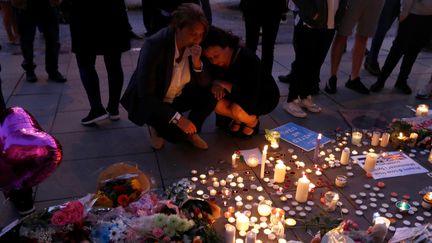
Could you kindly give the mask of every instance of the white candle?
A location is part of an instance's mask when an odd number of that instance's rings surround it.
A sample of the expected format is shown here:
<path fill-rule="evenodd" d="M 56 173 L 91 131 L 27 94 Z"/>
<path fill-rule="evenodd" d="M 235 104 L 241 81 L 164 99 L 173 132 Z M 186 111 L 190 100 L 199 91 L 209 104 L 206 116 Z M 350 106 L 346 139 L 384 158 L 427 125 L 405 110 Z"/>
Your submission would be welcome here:
<path fill-rule="evenodd" d="M 245 243 L 255 243 L 256 241 L 256 235 L 253 231 L 249 231 L 246 236 Z"/>
<path fill-rule="evenodd" d="M 378 155 L 375 153 L 368 153 L 366 157 L 364 168 L 365 171 L 368 172 L 372 172 L 374 169 L 377 161 Z"/>
<path fill-rule="evenodd" d="M 315 161 L 313 162 L 317 162 L 318 161 L 320 152 L 319 153 L 321 138 L 322 138 L 322 134 L 320 132 L 317 137 L 315 147 L 313 160 Z"/>
<path fill-rule="evenodd" d="M 219 186 L 225 186 L 226 185 L 226 181 L 224 180 L 220 180 L 219 184 L 221 185 Z"/>
<path fill-rule="evenodd" d="M 419 117 L 424 116 L 428 116 L 428 105 L 424 104 L 420 104 L 416 109 L 416 116 Z"/>
<path fill-rule="evenodd" d="M 310 181 L 303 173 L 303 175 L 297 182 L 296 196 L 295 197 L 296 201 L 301 202 L 306 202 L 308 198 L 309 188 Z"/>
<path fill-rule="evenodd" d="M 380 142 L 381 133 L 377 131 L 374 131 L 371 139 L 371 145 L 374 146 L 378 146 Z"/>
<path fill-rule="evenodd" d="M 389 133 L 383 133 L 381 139 L 380 146 L 383 147 L 387 147 L 388 143 L 389 143 L 390 135 Z"/>
<path fill-rule="evenodd" d="M 353 145 L 357 145 L 361 144 L 362 134 L 361 132 L 355 131 L 356 132 L 352 132 L 352 135 L 351 142 Z"/>
<path fill-rule="evenodd" d="M 211 189 L 210 191 L 210 195 L 213 196 L 214 196 L 218 193 L 217 192 L 215 189 Z"/>
<path fill-rule="evenodd" d="M 410 147 L 414 147 L 416 144 L 418 138 L 418 134 L 414 132 L 412 133 L 410 133 L 409 139 L 408 143 Z"/>
<path fill-rule="evenodd" d="M 260 178 L 262 179 L 264 178 L 265 166 L 265 165 L 267 158 L 266 159 L 267 155 L 268 145 L 265 145 L 262 152 L 262 159 L 261 163 Z"/>
<path fill-rule="evenodd" d="M 271 201 L 267 200 L 265 201 L 263 201 L 258 205 L 257 210 L 260 216 L 266 217 L 271 214 L 272 207 L 271 206 Z"/>
<path fill-rule="evenodd" d="M 286 167 L 282 161 L 281 161 L 277 163 L 274 170 L 274 183 L 283 183 L 285 179 L 286 171 Z"/>
<path fill-rule="evenodd" d="M 348 165 L 350 157 L 350 150 L 347 146 L 346 148 L 344 148 L 341 154 L 340 163 L 343 165 Z"/>
<path fill-rule="evenodd" d="M 236 237 L 236 229 L 233 225 L 229 224 L 226 224 L 225 227 L 225 242 L 228 243 L 235 243 Z"/>
<path fill-rule="evenodd" d="M 249 228 L 249 218 L 243 214 L 241 212 L 236 219 L 236 226 L 237 230 L 242 231 L 247 231 Z"/>
<path fill-rule="evenodd" d="M 213 187 L 217 188 L 218 186 L 219 188 L 220 183 L 218 181 L 214 181 L 213 183 Z"/>
<path fill-rule="evenodd" d="M 236 168 L 237 166 L 237 154 L 233 153 L 235 154 L 232 154 L 232 168 Z"/>
<path fill-rule="evenodd" d="M 256 167 L 258 164 L 258 158 L 255 156 L 251 156 L 247 159 L 246 164 L 251 167 Z"/>

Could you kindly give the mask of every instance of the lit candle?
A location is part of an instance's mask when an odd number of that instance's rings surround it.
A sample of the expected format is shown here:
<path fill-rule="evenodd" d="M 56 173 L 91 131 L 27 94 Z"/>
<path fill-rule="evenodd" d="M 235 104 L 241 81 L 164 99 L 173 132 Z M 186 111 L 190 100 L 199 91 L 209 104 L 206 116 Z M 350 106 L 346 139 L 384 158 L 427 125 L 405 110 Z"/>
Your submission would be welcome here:
<path fill-rule="evenodd" d="M 327 191 L 324 195 L 324 209 L 329 212 L 334 212 L 336 208 L 337 204 L 337 203 L 339 200 L 339 194 L 336 193 L 332 191 Z"/>
<path fill-rule="evenodd" d="M 368 153 L 366 157 L 364 168 L 365 171 L 368 172 L 372 172 L 374 169 L 377 161 L 378 155 L 375 153 Z"/>
<path fill-rule="evenodd" d="M 274 171 L 274 183 L 283 183 L 285 179 L 286 171 L 286 167 L 282 161 L 279 161 L 276 165 Z"/>
<path fill-rule="evenodd" d="M 210 195 L 213 196 L 214 196 L 218 193 L 217 192 L 215 189 L 211 189 L 210 191 Z"/>
<path fill-rule="evenodd" d="M 314 162 L 318 162 L 319 160 L 319 156 L 320 150 L 319 152 L 321 140 L 322 139 L 322 135 L 323 134 L 319 133 L 316 140 L 315 145 L 314 155 L 313 160 Z"/>
<path fill-rule="evenodd" d="M 432 208 L 432 192 L 428 192 L 423 196 L 423 200 L 421 204 L 423 208 L 428 209 L 428 210 Z"/>
<path fill-rule="evenodd" d="M 389 133 L 383 133 L 381 138 L 380 145 L 382 147 L 387 147 L 388 143 L 389 143 L 390 135 Z"/>
<path fill-rule="evenodd" d="M 236 168 L 237 166 L 237 154 L 235 153 L 233 154 L 232 155 L 232 168 Z"/>
<path fill-rule="evenodd" d="M 256 243 L 256 233 L 252 232 L 254 231 L 249 231 L 246 235 L 245 243 Z"/>
<path fill-rule="evenodd" d="M 340 163 L 343 165 L 348 165 L 350 157 L 350 149 L 347 147 L 343 149 L 341 154 Z"/>
<path fill-rule="evenodd" d="M 247 159 L 246 164 L 251 167 L 256 167 L 258 164 L 258 158 L 255 156 L 251 156 Z"/>
<path fill-rule="evenodd" d="M 343 175 L 337 175 L 335 180 L 335 184 L 336 186 L 342 188 L 343 186 L 344 188 L 347 182 L 347 177 Z"/>
<path fill-rule="evenodd" d="M 315 175 L 320 176 L 322 175 L 322 173 L 320 169 L 319 168 L 315 171 Z"/>
<path fill-rule="evenodd" d="M 247 231 L 249 228 L 249 218 L 243 214 L 241 213 L 237 216 L 236 221 L 236 226 L 237 230 L 242 231 Z"/>
<path fill-rule="evenodd" d="M 226 224 L 225 227 L 225 242 L 228 243 L 235 243 L 236 237 L 236 229 L 233 225 L 229 224 Z"/>
<path fill-rule="evenodd" d="M 218 186 L 220 185 L 218 181 L 214 181 L 213 183 L 213 187 L 218 188 L 216 187 L 220 187 Z"/>
<path fill-rule="evenodd" d="M 397 203 L 396 201 L 396 206 L 399 210 L 401 213 L 405 213 L 406 212 L 411 208 L 410 204 L 404 201 L 398 201 Z"/>
<path fill-rule="evenodd" d="M 284 221 L 284 215 L 285 213 L 283 209 L 279 208 L 273 208 L 271 212 L 270 221 L 273 225 L 277 224 Z"/>
<path fill-rule="evenodd" d="M 296 201 L 301 202 L 306 202 L 308 198 L 309 188 L 310 181 L 303 173 L 303 175 L 297 182 L 296 196 L 295 197 Z"/>
<path fill-rule="evenodd" d="M 361 144 L 362 134 L 362 133 L 358 131 L 356 131 L 352 132 L 351 144 L 352 143 L 354 145 L 359 145 Z"/>
<path fill-rule="evenodd" d="M 428 105 L 424 104 L 420 104 L 416 109 L 416 115 L 417 117 L 428 116 Z"/>
<path fill-rule="evenodd" d="M 390 220 L 384 217 L 378 216 L 379 217 L 375 217 L 374 220 L 374 225 L 380 224 L 384 224 L 386 227 L 387 228 L 389 227 L 391 222 L 390 221 Z"/>
<path fill-rule="evenodd" d="M 268 145 L 265 145 L 262 152 L 262 159 L 261 163 L 260 178 L 262 179 L 264 178 L 265 166 L 265 164 L 267 159 L 267 155 Z"/>
<path fill-rule="evenodd" d="M 219 184 L 221 185 L 219 186 L 225 186 L 226 185 L 226 181 L 224 180 L 220 180 Z"/>
<path fill-rule="evenodd" d="M 371 139 L 371 145 L 374 146 L 378 146 L 380 142 L 381 133 L 377 131 L 374 131 Z"/>
<path fill-rule="evenodd" d="M 417 133 L 410 133 L 409 140 L 407 145 L 411 147 L 414 147 L 415 146 L 417 141 L 418 135 Z"/>
<path fill-rule="evenodd" d="M 266 217 L 271 214 L 271 212 L 272 206 L 271 208 L 272 202 L 269 200 L 262 200 L 258 205 L 257 209 L 260 216 Z"/>
<path fill-rule="evenodd" d="M 390 226 L 390 220 L 384 217 L 381 217 L 379 216 L 374 218 L 374 225 L 370 231 L 375 233 L 375 238 L 373 239 L 377 242 L 384 242 L 385 237 L 388 231 L 388 227 Z"/>
<path fill-rule="evenodd" d="M 285 221 L 286 225 L 291 227 L 296 225 L 296 220 L 292 218 L 287 218 Z"/>

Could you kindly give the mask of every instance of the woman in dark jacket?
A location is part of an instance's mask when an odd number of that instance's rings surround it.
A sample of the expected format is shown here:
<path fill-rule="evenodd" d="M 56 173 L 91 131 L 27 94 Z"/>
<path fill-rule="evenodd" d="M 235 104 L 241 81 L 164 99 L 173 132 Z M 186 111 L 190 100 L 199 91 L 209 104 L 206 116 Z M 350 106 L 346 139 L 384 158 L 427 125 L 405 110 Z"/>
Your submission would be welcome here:
<path fill-rule="evenodd" d="M 234 119 L 231 128 L 231 132 L 238 132 L 243 124 L 242 133 L 247 136 L 252 135 L 258 131 L 259 126 L 259 116 L 271 112 L 277 105 L 280 97 L 278 88 L 272 76 L 268 73 L 262 71 L 262 66 L 258 57 L 248 49 L 239 46 L 239 38 L 223 30 L 216 27 L 211 27 L 206 38 L 201 44 L 205 56 L 213 65 L 208 68 L 214 80 L 212 91 L 218 100 L 215 110 L 217 114 Z"/>
<path fill-rule="evenodd" d="M 91 109 L 87 117 L 81 119 L 81 124 L 85 125 L 89 125 L 97 121 L 108 118 L 115 120 L 119 120 L 119 101 L 124 80 L 121 62 L 121 57 L 122 53 L 130 49 L 129 28 L 127 15 L 124 0 L 94 0 L 90 1 L 80 0 L 70 0 L 70 26 L 72 41 L 72 50 L 76 55 L 81 80 L 85 89 L 90 103 Z M 106 110 L 102 104 L 99 85 L 99 79 L 95 67 L 96 55 L 103 55 L 108 75 L 109 99 Z"/>

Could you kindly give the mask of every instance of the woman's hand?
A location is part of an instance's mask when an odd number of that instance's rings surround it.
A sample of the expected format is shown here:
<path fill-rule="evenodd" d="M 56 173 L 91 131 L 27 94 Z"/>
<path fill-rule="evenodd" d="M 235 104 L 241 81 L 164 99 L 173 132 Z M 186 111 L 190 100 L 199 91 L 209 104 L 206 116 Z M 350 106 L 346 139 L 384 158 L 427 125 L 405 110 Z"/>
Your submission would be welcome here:
<path fill-rule="evenodd" d="M 202 69 L 201 64 L 201 59 L 202 47 L 196 44 L 189 47 L 189 49 L 191 54 L 193 66 L 194 69 L 200 70 Z"/>
<path fill-rule="evenodd" d="M 221 86 L 217 84 L 213 84 L 213 85 L 211 89 L 212 94 L 213 93 L 215 98 L 218 100 L 222 99 L 225 95 L 225 89 Z"/>

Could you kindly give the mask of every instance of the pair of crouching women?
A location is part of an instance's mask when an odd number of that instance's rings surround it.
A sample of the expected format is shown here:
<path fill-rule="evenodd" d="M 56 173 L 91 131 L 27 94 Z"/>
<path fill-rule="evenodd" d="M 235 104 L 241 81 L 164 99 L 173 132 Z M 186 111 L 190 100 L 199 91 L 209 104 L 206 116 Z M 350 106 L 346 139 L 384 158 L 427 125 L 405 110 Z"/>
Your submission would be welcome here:
<path fill-rule="evenodd" d="M 272 76 L 261 72 L 260 60 L 254 53 L 239 45 L 239 38 L 221 29 L 209 26 L 204 14 L 199 6 L 194 4 L 182 4 L 172 15 L 171 25 L 163 29 L 145 41 L 141 50 L 137 67 L 123 96 L 121 102 L 127 111 L 129 119 L 137 125 L 147 124 L 152 147 L 156 149 L 162 148 L 165 140 L 175 143 L 187 141 L 199 149 L 207 149 L 209 145 L 198 135 L 205 120 L 214 110 L 217 114 L 232 120 L 229 130 L 249 137 L 258 131 L 259 123 L 259 116 L 269 113 L 277 106 L 279 98 L 279 91 Z M 187 118 L 181 113 L 189 111 Z"/>

